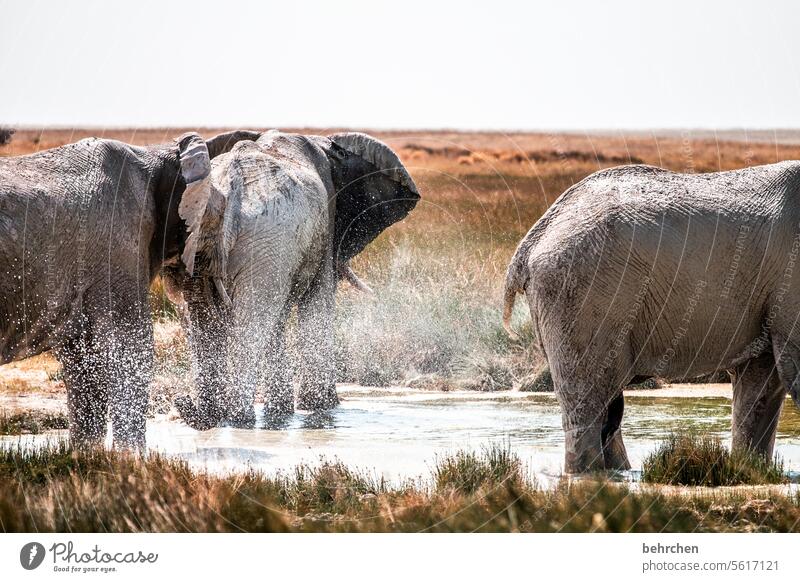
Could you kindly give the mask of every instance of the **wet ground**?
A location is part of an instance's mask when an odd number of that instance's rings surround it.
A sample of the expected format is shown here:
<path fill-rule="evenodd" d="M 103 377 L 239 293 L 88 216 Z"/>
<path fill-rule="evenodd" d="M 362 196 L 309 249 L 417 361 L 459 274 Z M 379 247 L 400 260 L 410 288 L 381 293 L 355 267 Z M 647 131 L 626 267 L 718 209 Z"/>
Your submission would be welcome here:
<path fill-rule="evenodd" d="M 563 459 L 563 436 L 558 406 L 553 394 L 503 392 L 487 393 L 465 392 L 430 392 L 399 388 L 371 388 L 340 386 L 341 406 L 332 412 L 317 414 L 299 412 L 278 426 L 270 426 L 259 416 L 257 430 L 221 428 L 199 433 L 177 421 L 158 418 L 148 424 L 148 444 L 155 449 L 187 460 L 191 465 L 217 472 L 239 471 L 250 467 L 270 473 L 289 471 L 299 463 L 317 463 L 321 457 L 334 458 L 397 482 L 407 478 L 426 477 L 436 456 L 459 449 L 478 448 L 494 443 L 510 445 L 539 479 L 547 482 L 560 476 Z M 718 436 L 730 442 L 730 385 L 673 386 L 660 390 L 627 392 L 623 434 L 634 471 L 628 477 L 635 479 L 643 458 L 671 431 L 692 430 Z M 776 449 L 793 475 L 800 467 L 800 412 L 788 399 L 780 421 Z M 55 438 L 56 434 L 22 437 L 26 441 L 42 442 Z M 4 442 L 19 442 L 20 437 L 4 437 Z"/>

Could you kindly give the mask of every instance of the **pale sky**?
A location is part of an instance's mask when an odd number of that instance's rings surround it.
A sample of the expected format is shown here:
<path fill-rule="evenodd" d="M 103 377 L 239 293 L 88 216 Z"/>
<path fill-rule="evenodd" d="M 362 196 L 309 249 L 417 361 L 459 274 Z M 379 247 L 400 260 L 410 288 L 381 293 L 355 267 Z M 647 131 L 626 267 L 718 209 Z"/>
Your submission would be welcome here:
<path fill-rule="evenodd" d="M 389 2 L 312 1 L 252 2 L 221 0 L 214 2 L 131 1 L 125 2 L 0 0 L 0 123 L 27 126 L 279 126 L 496 129 L 749 128 L 800 128 L 800 7 L 797 2 L 509 2 L 494 0 L 474 4 L 408 0 Z"/>

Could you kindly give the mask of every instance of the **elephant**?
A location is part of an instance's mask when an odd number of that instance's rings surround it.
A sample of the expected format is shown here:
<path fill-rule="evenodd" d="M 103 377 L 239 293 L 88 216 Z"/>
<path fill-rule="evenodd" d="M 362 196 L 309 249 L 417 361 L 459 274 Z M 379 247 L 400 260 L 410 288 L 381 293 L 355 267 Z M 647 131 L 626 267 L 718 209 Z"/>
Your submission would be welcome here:
<path fill-rule="evenodd" d="M 196 228 L 192 230 L 196 262 L 193 272 L 170 270 L 170 288 L 181 291 L 188 315 L 188 332 L 197 370 L 196 395 L 176 399 L 175 406 L 187 424 L 202 431 L 222 424 L 247 428 L 255 424 L 254 399 L 259 388 L 266 388 L 266 418 L 283 420 L 295 410 L 294 383 L 298 381 L 297 408 L 313 411 L 329 410 L 337 405 L 333 335 L 335 295 L 338 280 L 344 279 L 367 291 L 348 263 L 385 229 L 406 217 L 421 197 L 415 183 L 395 153 L 385 143 L 359 132 L 339 133 L 327 137 L 286 133 L 271 129 L 254 142 L 238 142 L 231 151 L 214 159 L 208 179 L 204 181 L 206 206 L 197 210 Z M 286 348 L 286 327 L 296 306 L 298 375 L 293 374 Z"/>
<path fill-rule="evenodd" d="M 179 263 L 187 242 L 186 217 L 197 203 L 195 182 L 206 175 L 211 158 L 229 151 L 238 140 L 259 138 L 259 133 L 238 131 L 222 134 L 205 141 L 196 133 L 187 133 L 173 143 L 141 148 L 113 140 L 92 138 L 30 155 L 0 158 L 0 270 L 4 275 L 0 282 L 0 360 L 2 364 L 52 350 L 62 367 L 67 391 L 70 439 L 77 446 L 90 446 L 104 441 L 110 415 L 114 447 L 142 449 L 145 445 L 146 414 L 153 361 L 152 317 L 148 299 L 149 286 L 163 267 Z"/>
<path fill-rule="evenodd" d="M 706 174 L 683 174 L 647 165 L 624 166 L 595 172 L 564 192 L 521 240 L 507 268 L 504 290 L 503 324 L 512 336 L 511 315 L 517 294 L 525 294 L 537 343 L 550 365 L 565 436 L 565 469 L 571 473 L 630 467 L 622 437 L 623 387 L 650 377 L 669 379 L 693 377 L 728 369 L 733 385 L 732 416 L 732 447 L 750 449 L 768 457 L 772 455 L 779 416 L 788 390 L 797 405 L 800 397 L 800 277 L 794 274 L 800 246 L 800 161 Z"/>

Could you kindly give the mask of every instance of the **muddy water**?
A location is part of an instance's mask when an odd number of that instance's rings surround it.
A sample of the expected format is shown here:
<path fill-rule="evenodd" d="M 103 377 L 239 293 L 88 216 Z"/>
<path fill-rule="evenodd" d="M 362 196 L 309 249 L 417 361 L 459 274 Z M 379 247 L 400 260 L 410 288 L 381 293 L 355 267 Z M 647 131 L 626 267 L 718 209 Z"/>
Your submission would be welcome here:
<path fill-rule="evenodd" d="M 449 393 L 425 392 L 402 389 L 375 389 L 345 387 L 339 390 L 343 401 L 337 410 L 322 414 L 297 413 L 280 426 L 268 426 L 264 418 L 259 416 L 257 430 L 221 428 L 199 433 L 176 421 L 158 420 L 149 423 L 148 442 L 155 449 L 187 460 L 190 464 L 217 472 L 235 471 L 250 467 L 270 473 L 290 471 L 297 463 L 318 463 L 320 457 L 337 458 L 349 465 L 361 467 L 396 482 L 408 477 L 427 477 L 436 456 L 458 449 L 481 447 L 492 443 L 509 444 L 538 478 L 548 482 L 561 474 L 563 459 L 563 437 L 558 406 L 552 394 L 492 393 L 459 392 Z M 730 440 L 730 388 L 725 386 L 693 386 L 627 393 L 623 433 L 635 476 L 643 458 L 669 432 L 690 429 Z M 800 468 L 800 411 L 787 399 L 779 426 L 776 450 L 793 473 Z"/>

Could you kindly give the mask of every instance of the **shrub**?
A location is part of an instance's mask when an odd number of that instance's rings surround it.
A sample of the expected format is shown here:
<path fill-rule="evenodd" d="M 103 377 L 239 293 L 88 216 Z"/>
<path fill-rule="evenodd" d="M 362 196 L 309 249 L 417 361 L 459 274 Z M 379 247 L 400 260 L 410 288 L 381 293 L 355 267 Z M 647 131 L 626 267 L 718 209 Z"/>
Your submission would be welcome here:
<path fill-rule="evenodd" d="M 682 435 L 672 434 L 652 453 L 643 461 L 642 480 L 646 482 L 676 485 L 711 486 L 777 484 L 787 482 L 782 460 L 770 460 L 750 450 L 739 450 L 729 451 L 718 438 L 689 433 Z"/>
<path fill-rule="evenodd" d="M 326 461 L 322 459 L 319 466 L 299 465 L 292 476 L 277 479 L 281 484 L 281 499 L 292 509 L 302 514 L 310 512 L 327 512 L 346 513 L 348 509 L 356 506 L 366 498 L 374 497 L 389 490 L 384 479 L 374 479 L 365 473 L 350 468 L 339 461 Z"/>
<path fill-rule="evenodd" d="M 12 137 L 15 132 L 13 128 L 4 127 L 0 126 L 0 146 L 4 146 L 11 142 Z"/>

